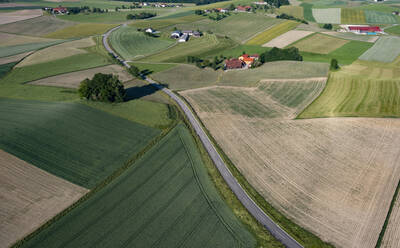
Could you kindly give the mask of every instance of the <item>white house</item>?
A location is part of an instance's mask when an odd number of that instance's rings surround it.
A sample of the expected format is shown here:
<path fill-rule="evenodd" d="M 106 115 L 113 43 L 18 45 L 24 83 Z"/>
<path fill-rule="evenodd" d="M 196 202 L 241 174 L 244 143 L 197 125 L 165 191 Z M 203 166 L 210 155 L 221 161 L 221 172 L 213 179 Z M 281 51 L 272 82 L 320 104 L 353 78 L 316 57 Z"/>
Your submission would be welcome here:
<path fill-rule="evenodd" d="M 180 31 L 176 31 L 172 32 L 170 36 L 171 38 L 175 38 L 176 39 L 181 37 L 182 36 L 182 32 Z"/>
<path fill-rule="evenodd" d="M 184 42 L 188 41 L 189 37 L 189 35 L 188 34 L 184 34 L 183 36 L 179 38 L 178 42 Z"/>
<path fill-rule="evenodd" d="M 156 32 L 155 30 L 151 28 L 148 28 L 144 31 L 147 33 L 152 33 L 152 34 Z"/>

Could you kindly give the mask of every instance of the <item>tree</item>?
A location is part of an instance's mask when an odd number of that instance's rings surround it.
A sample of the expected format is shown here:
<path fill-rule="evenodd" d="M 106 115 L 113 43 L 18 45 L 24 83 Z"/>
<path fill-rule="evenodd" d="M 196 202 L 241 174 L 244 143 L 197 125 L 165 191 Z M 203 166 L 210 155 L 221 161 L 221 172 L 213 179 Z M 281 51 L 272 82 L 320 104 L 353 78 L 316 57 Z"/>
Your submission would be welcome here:
<path fill-rule="evenodd" d="M 123 102 L 126 92 L 122 83 L 119 81 L 118 76 L 112 74 L 108 74 L 96 73 L 92 79 L 86 79 L 82 81 L 78 90 L 79 96 L 88 100 L 96 101 L 111 102 Z"/>
<path fill-rule="evenodd" d="M 135 66 L 131 65 L 131 66 L 128 70 L 128 72 L 132 75 L 136 77 L 140 77 L 141 75 L 140 70 Z"/>
<path fill-rule="evenodd" d="M 235 10 L 235 8 L 236 8 L 234 4 L 231 4 L 228 9 L 231 11 Z"/>
<path fill-rule="evenodd" d="M 325 29 L 332 30 L 333 27 L 332 24 L 324 24 L 323 27 Z"/>
<path fill-rule="evenodd" d="M 332 70 L 336 70 L 340 69 L 337 59 L 331 59 L 330 65 L 330 69 Z"/>

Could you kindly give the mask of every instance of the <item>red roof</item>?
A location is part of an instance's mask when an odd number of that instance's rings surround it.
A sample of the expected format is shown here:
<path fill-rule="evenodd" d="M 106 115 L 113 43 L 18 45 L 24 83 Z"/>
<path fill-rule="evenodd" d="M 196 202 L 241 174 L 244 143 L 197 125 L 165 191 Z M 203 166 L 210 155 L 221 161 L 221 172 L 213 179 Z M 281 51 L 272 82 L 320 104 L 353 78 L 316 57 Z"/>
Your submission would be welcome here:
<path fill-rule="evenodd" d="M 257 54 L 253 54 L 249 56 L 252 58 L 258 58 L 260 56 Z"/>
<path fill-rule="evenodd" d="M 67 8 L 63 7 L 57 7 L 52 9 L 55 11 L 67 11 Z"/>
<path fill-rule="evenodd" d="M 233 69 L 242 68 L 243 64 L 243 62 L 241 60 L 233 58 L 233 59 L 226 60 L 225 63 L 227 69 Z"/>
<path fill-rule="evenodd" d="M 349 26 L 349 30 L 359 31 L 374 32 L 380 32 L 383 31 L 379 28 L 381 27 L 376 26 Z"/>

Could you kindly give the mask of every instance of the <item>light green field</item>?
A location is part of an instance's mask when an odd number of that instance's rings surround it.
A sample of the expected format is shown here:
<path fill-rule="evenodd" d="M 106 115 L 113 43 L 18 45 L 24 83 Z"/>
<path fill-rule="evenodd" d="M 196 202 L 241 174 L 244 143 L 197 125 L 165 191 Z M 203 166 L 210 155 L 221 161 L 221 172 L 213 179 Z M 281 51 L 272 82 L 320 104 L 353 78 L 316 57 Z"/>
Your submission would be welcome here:
<path fill-rule="evenodd" d="M 297 18 L 303 19 L 304 17 L 304 12 L 303 7 L 299 6 L 285 5 L 277 9 L 278 13 L 284 13 L 293 16 Z"/>
<path fill-rule="evenodd" d="M 196 15 L 188 15 L 190 16 L 186 16 L 173 18 L 162 19 L 156 18 L 148 20 L 136 20 L 129 24 L 138 28 L 146 28 L 151 27 L 155 29 L 160 29 L 168 27 L 175 25 L 180 24 L 195 22 L 206 18 L 204 16 Z"/>
<path fill-rule="evenodd" d="M 368 50 L 362 55 L 360 57 L 361 60 L 365 60 L 383 62 L 389 62 L 387 63 L 394 61 L 400 54 L 400 38 L 398 37 L 391 36 L 387 37 L 388 36 L 383 36 L 375 43 L 373 47 Z"/>
<path fill-rule="evenodd" d="M 162 50 L 164 50 L 173 45 L 175 41 L 173 39 L 149 37 L 142 32 L 137 31 L 134 27 L 125 26 L 111 33 L 109 40 L 111 45 L 115 51 L 125 59 L 127 60 L 131 60 L 142 57 L 146 55 L 153 54 Z"/>
<path fill-rule="evenodd" d="M 65 42 L 65 40 L 55 40 L 55 41 L 36 43 L 32 43 L 24 44 L 9 46 L 0 47 L 0 58 L 19 54 L 40 49 L 47 47 Z"/>
<path fill-rule="evenodd" d="M 216 71 L 208 68 L 206 69 L 200 69 L 195 66 L 189 65 L 180 65 L 168 70 L 152 75 L 154 79 L 161 83 L 168 84 L 169 88 L 176 90 L 181 90 L 204 87 L 214 85 L 237 86 L 254 86 L 264 79 L 290 79 L 316 77 L 326 77 L 328 72 L 328 64 L 324 63 L 301 62 L 289 61 L 281 61 L 275 62 L 266 63 L 262 66 L 251 70 L 235 70 L 224 72 L 220 70 Z"/>
<path fill-rule="evenodd" d="M 249 40 L 246 44 L 251 45 L 262 45 L 283 34 L 297 27 L 299 24 L 298 22 L 290 21 L 286 21 L 282 23 L 280 23 L 268 29 Z"/>
<path fill-rule="evenodd" d="M 313 16 L 315 19 L 317 23 L 323 23 L 336 24 L 340 24 L 341 22 L 341 10 L 340 8 L 336 8 L 320 9 L 313 8 L 312 11 Z"/>
<path fill-rule="evenodd" d="M 140 71 L 143 71 L 150 74 L 156 73 L 167 70 L 176 66 L 177 66 L 177 64 L 169 63 L 130 63 L 128 64 L 136 66 Z"/>
<path fill-rule="evenodd" d="M 174 129 L 139 160 L 120 176 L 107 186 L 65 216 L 21 246 L 22 247 L 82 247 L 88 244 L 105 247 L 127 246 L 152 247 L 252 247 L 256 246 L 256 241 L 234 215 L 232 211 L 221 198 L 208 175 L 196 146 L 190 134 L 185 127 L 180 125 Z"/>
<path fill-rule="evenodd" d="M 365 24 L 366 22 L 366 17 L 363 10 L 355 9 L 343 8 L 341 11 L 341 23 L 344 24 Z"/>
<path fill-rule="evenodd" d="M 45 37 L 50 38 L 63 39 L 74 38 L 78 38 L 104 34 L 107 31 L 111 29 L 116 26 L 118 25 L 114 24 L 110 24 L 90 23 L 81 23 L 76 25 L 67 27 L 63 29 L 47 34 Z"/>
<path fill-rule="evenodd" d="M 394 24 L 398 23 L 398 19 L 393 15 L 391 13 L 387 13 L 375 11 L 365 10 L 366 21 L 367 23 L 376 24 Z"/>
<path fill-rule="evenodd" d="M 334 51 L 338 49 L 349 42 L 350 41 L 326 35 L 317 33 L 317 34 L 312 35 L 305 38 L 293 44 L 292 46 L 297 47 L 300 51 L 316 53 L 325 54 L 327 54 Z"/>
<path fill-rule="evenodd" d="M 6 99 L 0 99 L 0 119 L 1 135 L 0 148 L 42 169 L 76 184 L 91 189 L 120 167 L 129 159 L 142 149 L 151 139 L 160 133 L 156 130 L 106 113 L 81 104 L 71 103 L 55 103 Z"/>

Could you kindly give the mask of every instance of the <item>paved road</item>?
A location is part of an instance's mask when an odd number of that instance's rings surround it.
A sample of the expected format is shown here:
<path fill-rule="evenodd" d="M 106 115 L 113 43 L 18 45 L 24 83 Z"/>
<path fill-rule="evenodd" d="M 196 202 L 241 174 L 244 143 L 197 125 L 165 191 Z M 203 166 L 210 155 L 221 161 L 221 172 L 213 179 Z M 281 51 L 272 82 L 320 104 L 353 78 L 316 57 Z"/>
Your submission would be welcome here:
<path fill-rule="evenodd" d="M 304 248 L 300 244 L 275 223 L 273 222 L 269 216 L 265 214 L 251 198 L 241 186 L 236 179 L 231 173 L 227 166 L 217 151 L 215 147 L 190 109 L 185 102 L 169 89 L 162 86 L 150 78 L 144 79 L 161 90 L 171 97 L 181 108 L 187 117 L 191 124 L 217 168 L 232 191 L 242 203 L 249 212 L 277 239 L 288 248 Z M 106 49 L 111 53 L 127 67 L 131 66 L 117 55 L 109 46 L 107 39 L 110 33 L 122 26 L 119 26 L 112 29 L 103 35 L 103 43 Z"/>

